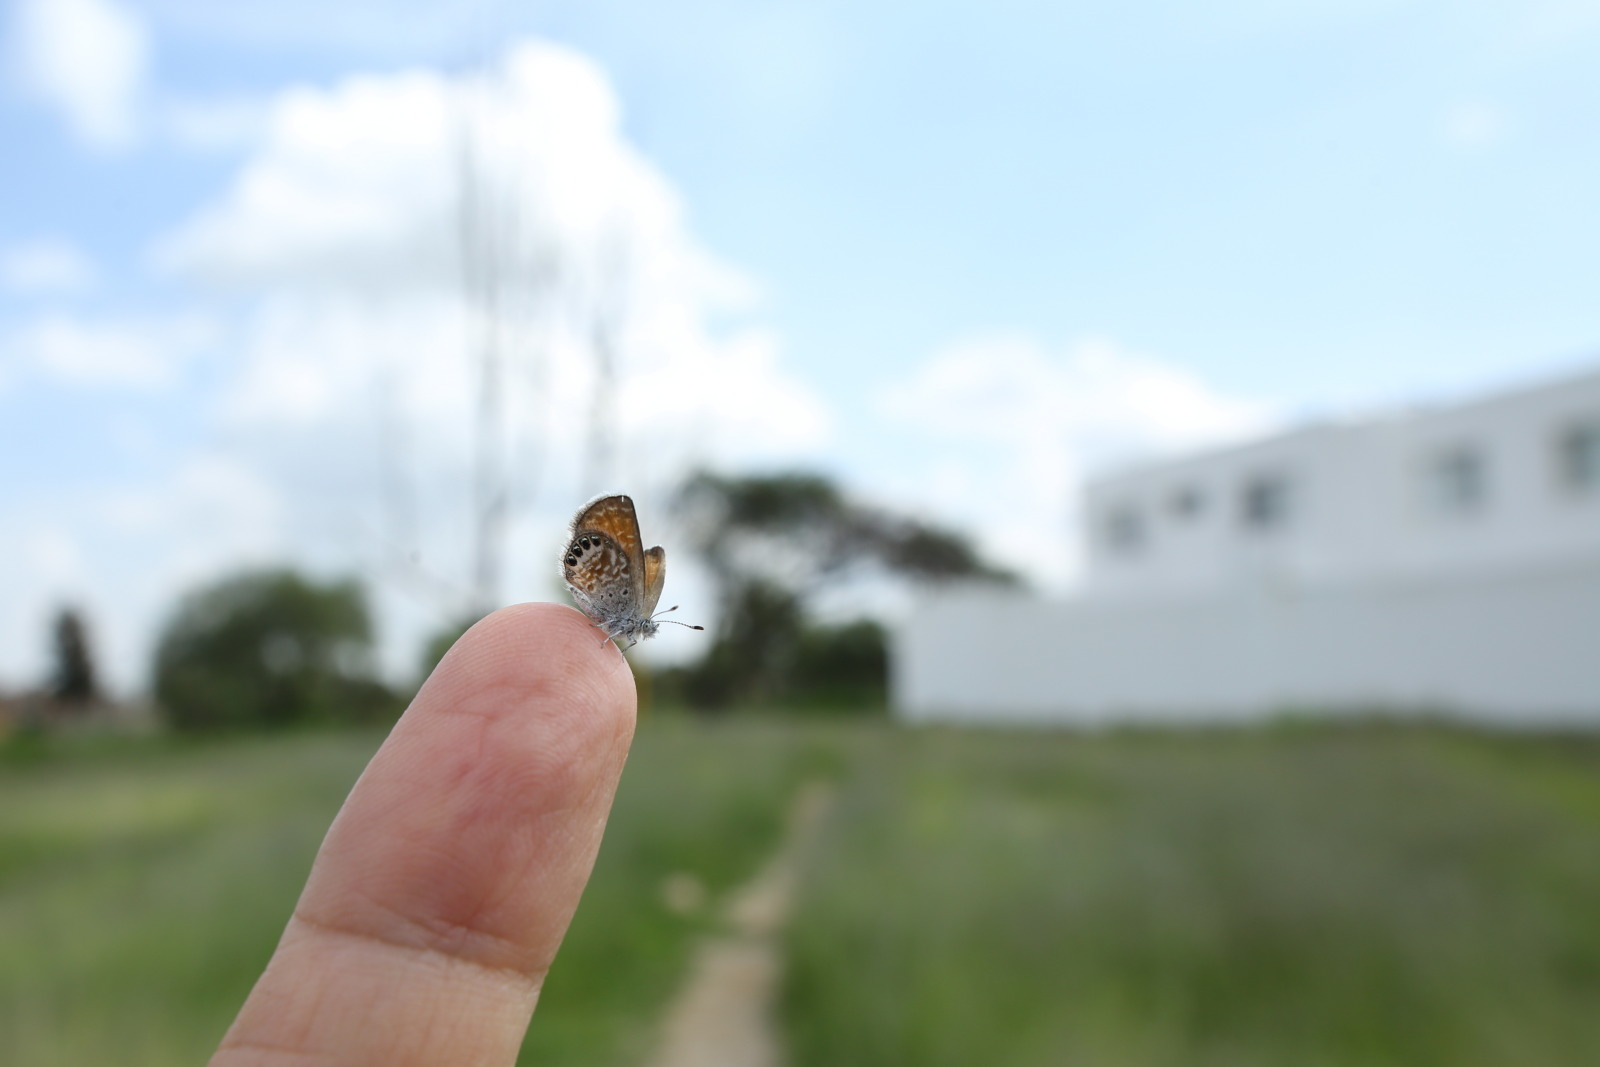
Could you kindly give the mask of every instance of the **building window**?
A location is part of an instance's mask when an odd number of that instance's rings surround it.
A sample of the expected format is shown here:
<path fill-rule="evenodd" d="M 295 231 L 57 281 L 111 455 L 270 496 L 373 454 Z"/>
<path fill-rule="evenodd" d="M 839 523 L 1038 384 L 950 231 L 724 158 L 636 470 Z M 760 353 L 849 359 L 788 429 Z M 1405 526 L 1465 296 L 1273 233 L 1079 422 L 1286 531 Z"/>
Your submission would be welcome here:
<path fill-rule="evenodd" d="M 1292 504 L 1290 483 L 1284 476 L 1275 474 L 1255 476 L 1244 484 L 1240 498 L 1240 513 L 1243 524 L 1247 527 L 1259 530 L 1276 529 L 1286 525 L 1290 518 Z"/>
<path fill-rule="evenodd" d="M 1432 459 L 1425 471 L 1424 491 L 1426 502 L 1432 510 L 1445 514 L 1467 514 L 1480 510 L 1486 502 L 1488 491 L 1488 475 L 1486 459 L 1478 449 L 1467 445 L 1441 452 Z"/>
<path fill-rule="evenodd" d="M 1600 493 L 1600 419 L 1567 427 L 1557 438 L 1557 460 L 1560 483 L 1566 489 L 1582 493 Z"/>
<path fill-rule="evenodd" d="M 1192 521 L 1200 515 L 1204 507 L 1204 496 L 1197 487 L 1190 485 L 1180 487 L 1174 490 L 1168 499 L 1168 508 L 1172 515 L 1179 520 Z"/>
<path fill-rule="evenodd" d="M 1121 505 L 1111 509 L 1107 514 L 1104 525 L 1104 539 L 1108 547 L 1119 554 L 1134 554 L 1144 546 L 1146 539 L 1146 530 L 1143 516 L 1138 509 L 1130 505 Z"/>

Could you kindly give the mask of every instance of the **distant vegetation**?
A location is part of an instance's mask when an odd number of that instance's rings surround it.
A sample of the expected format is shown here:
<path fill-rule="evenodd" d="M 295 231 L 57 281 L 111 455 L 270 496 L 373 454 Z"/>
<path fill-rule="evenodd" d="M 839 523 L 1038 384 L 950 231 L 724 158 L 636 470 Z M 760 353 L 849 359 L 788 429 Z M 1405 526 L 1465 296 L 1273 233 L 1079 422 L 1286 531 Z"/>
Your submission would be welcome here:
<path fill-rule="evenodd" d="M 359 723 L 392 719 L 398 711 L 397 697 L 377 678 L 372 647 L 372 626 L 362 588 L 353 580 L 320 583 L 287 569 L 238 574 L 184 596 L 163 629 L 156 649 L 153 676 L 154 696 L 169 725 L 185 731 L 251 728 L 277 728 L 314 723 Z"/>
<path fill-rule="evenodd" d="M 49 654 L 48 674 L 37 687 L 12 693 L 0 692 L 0 744 L 25 744 L 55 728 L 87 726 L 93 728 L 115 716 L 121 709 L 108 700 L 102 688 L 96 663 L 90 626 L 82 609 L 68 604 L 55 611 L 47 634 Z"/>
<path fill-rule="evenodd" d="M 829 594 L 856 583 L 928 586 L 960 581 L 1015 585 L 1015 576 L 985 562 L 965 538 L 922 521 L 851 500 L 827 477 L 806 473 L 727 477 L 703 472 L 688 478 L 677 494 L 675 508 L 692 550 L 710 573 L 716 591 L 719 625 L 704 658 L 661 679 L 664 695 L 700 709 L 767 706 L 858 710 L 884 706 L 887 682 L 887 648 L 883 627 L 867 617 L 837 625 L 818 621 L 817 605 Z"/>
<path fill-rule="evenodd" d="M 57 614 L 53 628 L 53 661 L 50 694 L 60 704 L 82 707 L 100 698 L 100 687 L 91 652 L 86 623 L 81 612 L 75 608 L 64 608 Z"/>
<path fill-rule="evenodd" d="M 887 706 L 888 635 L 863 600 L 859 617 L 837 617 L 840 591 L 924 588 L 960 581 L 1015 585 L 1016 576 L 983 560 L 965 537 L 918 519 L 852 500 L 828 478 L 810 472 L 732 477 L 701 472 L 686 479 L 672 500 L 685 540 L 671 551 L 698 556 L 713 579 L 717 621 L 698 661 L 655 673 L 647 684 L 654 703 L 716 713 L 739 709 L 870 714 Z M 362 583 L 353 578 L 326 581 L 280 566 L 225 575 L 181 595 L 160 631 L 151 663 L 151 698 L 163 724 L 180 731 L 195 732 L 388 722 L 477 615 L 448 618 L 419 650 L 416 678 L 383 679 L 375 666 L 375 627 Z M 103 699 L 84 613 L 67 607 L 52 621 L 52 674 L 40 689 L 0 704 L 0 727 L 48 725 L 99 711 L 111 722 L 124 710 Z"/>

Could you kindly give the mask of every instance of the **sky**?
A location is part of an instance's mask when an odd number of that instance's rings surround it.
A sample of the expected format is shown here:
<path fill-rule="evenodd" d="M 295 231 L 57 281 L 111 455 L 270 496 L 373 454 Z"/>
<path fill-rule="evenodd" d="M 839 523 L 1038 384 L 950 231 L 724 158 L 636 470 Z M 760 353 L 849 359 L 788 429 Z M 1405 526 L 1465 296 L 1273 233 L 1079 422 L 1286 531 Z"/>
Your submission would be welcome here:
<path fill-rule="evenodd" d="M 1600 4 L 1567 0 L 1140 3 L 532 3 L 10 0 L 0 26 L 0 691 L 38 683 L 48 664 L 47 621 L 65 603 L 84 608 L 107 679 L 122 693 L 142 686 L 154 638 L 182 593 L 239 568 L 283 563 L 368 581 L 389 672 L 404 675 L 425 636 L 459 610 L 471 578 L 483 346 L 501 352 L 496 468 L 510 494 L 502 600 L 550 599 L 566 520 L 602 489 L 634 494 L 648 540 L 671 547 L 670 488 L 685 471 L 823 470 L 859 499 L 953 526 L 1045 591 L 1068 591 L 1081 568 L 1077 491 L 1096 470 L 1316 420 L 1351 418 L 1557 377 L 1599 362 Z M 704 579 L 679 550 L 665 596 L 697 622 L 709 607 Z M 664 656 L 692 655 L 701 636 L 677 631 L 655 643 Z"/>

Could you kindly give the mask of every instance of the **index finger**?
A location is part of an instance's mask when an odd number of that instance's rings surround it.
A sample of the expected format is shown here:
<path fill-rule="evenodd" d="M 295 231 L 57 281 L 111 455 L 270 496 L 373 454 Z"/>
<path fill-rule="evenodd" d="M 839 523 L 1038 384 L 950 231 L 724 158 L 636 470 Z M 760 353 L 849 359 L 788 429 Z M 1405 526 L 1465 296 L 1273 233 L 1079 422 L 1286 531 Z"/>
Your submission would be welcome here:
<path fill-rule="evenodd" d="M 325 1062 L 343 1064 L 512 1064 L 542 984 L 592 868 L 634 727 L 635 695 L 628 664 L 577 611 L 546 603 L 503 609 L 474 626 L 441 662 L 357 782 L 319 851 L 310 878 L 271 962 L 212 1060 L 213 1065 Z"/>

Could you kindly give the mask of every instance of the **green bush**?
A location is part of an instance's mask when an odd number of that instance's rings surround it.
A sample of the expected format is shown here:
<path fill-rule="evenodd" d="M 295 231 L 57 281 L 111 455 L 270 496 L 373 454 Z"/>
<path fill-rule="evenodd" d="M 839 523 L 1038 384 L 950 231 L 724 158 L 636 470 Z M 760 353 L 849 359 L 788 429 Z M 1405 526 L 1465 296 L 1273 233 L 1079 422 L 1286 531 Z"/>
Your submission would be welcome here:
<path fill-rule="evenodd" d="M 794 600 L 779 592 L 763 597 L 770 587 L 753 587 L 737 623 L 716 640 L 702 660 L 690 666 L 665 670 L 655 676 L 655 698 L 662 703 L 715 711 L 730 708 L 882 713 L 887 699 L 887 655 L 885 630 L 873 620 L 859 620 L 837 626 L 805 625 Z"/>
<path fill-rule="evenodd" d="M 168 723 L 185 731 L 281 727 L 318 722 L 374 722 L 392 718 L 399 708 L 395 696 L 378 680 L 373 669 L 371 624 L 362 589 L 354 580 L 320 584 L 286 569 L 235 575 L 185 596 L 162 631 L 154 660 L 154 696 Z"/>
<path fill-rule="evenodd" d="M 852 711 L 881 710 L 886 706 L 888 669 L 886 635 L 882 625 L 865 619 L 838 626 L 808 628 L 801 634 L 796 651 L 790 686 L 791 700 L 812 708 L 847 709 Z"/>

